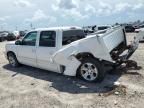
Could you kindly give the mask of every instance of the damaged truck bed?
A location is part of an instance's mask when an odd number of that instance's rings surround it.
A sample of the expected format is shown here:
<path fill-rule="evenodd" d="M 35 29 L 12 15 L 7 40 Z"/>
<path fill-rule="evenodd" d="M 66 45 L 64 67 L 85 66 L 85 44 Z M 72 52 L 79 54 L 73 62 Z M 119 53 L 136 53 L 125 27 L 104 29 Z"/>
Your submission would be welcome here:
<path fill-rule="evenodd" d="M 122 63 L 126 63 L 126 62 L 132 55 L 138 47 L 139 43 L 139 39 L 137 38 L 135 38 L 131 45 L 127 45 L 126 35 L 125 32 L 124 28 L 120 27 L 115 27 L 115 28 L 107 30 L 106 30 L 92 34 L 83 39 L 76 41 L 66 46 L 55 53 L 52 58 L 55 63 L 59 64 L 64 67 L 63 70 L 62 70 L 65 75 L 75 76 L 79 70 L 79 66 L 81 69 L 84 58 L 85 59 L 91 58 L 90 59 L 90 60 L 97 61 L 100 65 L 100 69 L 97 69 L 97 71 L 100 70 L 105 70 L 103 69 L 105 65 L 106 64 L 110 63 L 108 64 L 115 66 L 121 65 Z M 91 81 L 91 78 L 85 78 L 92 72 L 90 71 L 85 77 L 84 79 L 90 81 Z M 86 75 L 86 72 L 84 71 L 89 71 L 89 69 L 84 69 L 85 70 L 80 69 L 81 74 L 83 71 Z M 105 74 L 105 72 L 101 72 L 104 74 Z M 88 66 L 84 67 L 86 68 Z M 102 80 L 100 79 L 99 79 L 100 81 Z M 90 62 L 89 60 L 88 63 Z M 99 74 L 101 73 L 96 73 Z"/>

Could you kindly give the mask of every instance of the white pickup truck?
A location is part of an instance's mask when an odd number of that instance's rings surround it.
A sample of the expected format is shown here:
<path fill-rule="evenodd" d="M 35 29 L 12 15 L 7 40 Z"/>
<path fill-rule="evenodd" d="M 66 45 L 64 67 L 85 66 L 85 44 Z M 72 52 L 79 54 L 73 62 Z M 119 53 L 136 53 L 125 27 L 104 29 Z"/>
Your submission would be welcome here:
<path fill-rule="evenodd" d="M 37 67 L 42 69 L 49 70 L 55 72 L 61 73 L 65 75 L 74 76 L 78 75 L 79 76 L 83 79 L 90 82 L 99 82 L 103 80 L 105 76 L 105 71 L 104 67 L 108 64 L 114 66 L 120 65 L 122 63 L 128 59 L 134 52 L 138 47 L 138 41 L 136 40 L 130 45 L 128 47 L 126 40 L 125 30 L 121 27 L 116 27 L 109 30 L 98 33 L 91 34 L 90 36 L 85 36 L 84 32 L 83 31 L 80 27 L 59 27 L 55 28 L 51 28 L 39 29 L 27 33 L 23 39 L 18 41 L 6 44 L 6 53 L 5 51 L 6 56 L 9 61 L 9 62 L 13 67 L 17 67 L 21 64 L 29 65 L 33 67 Z M 126 51 L 127 50 L 128 50 L 126 54 L 121 54 Z"/>

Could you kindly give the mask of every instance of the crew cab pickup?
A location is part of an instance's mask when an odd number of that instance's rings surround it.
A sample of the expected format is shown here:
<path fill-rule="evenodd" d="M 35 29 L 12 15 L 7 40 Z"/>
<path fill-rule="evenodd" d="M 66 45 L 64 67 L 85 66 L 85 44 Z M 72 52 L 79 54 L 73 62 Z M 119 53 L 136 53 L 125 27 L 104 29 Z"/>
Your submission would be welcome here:
<path fill-rule="evenodd" d="M 18 67 L 20 63 L 21 64 L 29 65 L 33 67 L 37 67 L 43 69 L 71 76 L 79 76 L 83 79 L 90 82 L 95 82 L 93 81 L 99 82 L 103 80 L 105 76 L 105 64 L 116 65 L 118 65 L 122 63 L 130 57 L 138 47 L 138 40 L 134 39 L 136 40 L 130 45 L 127 45 L 125 32 L 124 28 L 120 27 L 111 28 L 110 30 L 103 31 L 92 34 L 89 35 L 91 36 L 86 36 L 83 31 L 84 30 L 79 27 L 55 27 L 57 28 L 53 28 L 37 29 L 32 31 L 26 34 L 24 38 L 15 42 L 10 43 L 6 44 L 6 53 L 5 51 L 6 56 L 9 61 L 9 63 L 14 67 Z M 126 51 L 127 49 L 127 51 L 126 55 L 122 53 Z"/>

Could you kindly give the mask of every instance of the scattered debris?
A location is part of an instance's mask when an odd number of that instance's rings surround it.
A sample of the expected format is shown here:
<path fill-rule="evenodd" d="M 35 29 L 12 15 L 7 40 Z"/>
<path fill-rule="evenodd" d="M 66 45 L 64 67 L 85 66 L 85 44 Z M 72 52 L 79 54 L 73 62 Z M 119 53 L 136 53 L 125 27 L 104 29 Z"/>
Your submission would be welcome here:
<path fill-rule="evenodd" d="M 115 87 L 116 86 L 120 86 L 120 82 L 114 82 Z"/>
<path fill-rule="evenodd" d="M 138 66 L 136 61 L 132 60 L 128 60 L 124 63 L 126 63 L 126 67 L 129 68 L 133 68 L 138 69 Z"/>
<path fill-rule="evenodd" d="M 32 86 L 36 84 L 35 83 L 31 83 Z"/>
<path fill-rule="evenodd" d="M 85 86 L 82 86 L 79 88 L 84 89 L 89 88 Z"/>
<path fill-rule="evenodd" d="M 142 76 L 140 73 L 136 72 L 128 72 L 124 74 L 131 75 L 135 75 Z"/>
<path fill-rule="evenodd" d="M 116 101 L 115 100 L 114 105 L 117 105 L 119 103 Z"/>
<path fill-rule="evenodd" d="M 98 96 L 103 96 L 103 94 L 101 93 L 99 93 Z"/>
<path fill-rule="evenodd" d="M 117 96 L 122 95 L 126 95 L 126 86 L 122 85 L 118 82 L 115 82 L 115 85 L 111 86 L 106 86 L 104 87 L 110 91 L 106 93 L 104 93 L 104 96 L 115 95 L 119 95 Z"/>
<path fill-rule="evenodd" d="M 18 75 L 18 73 L 16 73 L 11 76 L 14 77 Z"/>
<path fill-rule="evenodd" d="M 118 93 L 117 91 L 113 94 L 118 95 L 119 95 L 119 91 Z"/>
<path fill-rule="evenodd" d="M 126 64 L 122 64 L 122 65 L 114 69 L 112 69 L 109 71 L 109 75 L 110 74 L 114 75 L 112 74 L 117 75 L 121 75 L 125 74 L 132 75 L 136 75 L 143 76 L 141 74 L 137 72 L 137 71 L 142 69 L 142 67 L 140 66 L 135 67 L 137 68 L 130 66 L 126 66 Z M 132 71 L 134 72 L 130 72 L 131 71 Z M 135 70 L 135 71 L 134 71 L 134 70 Z"/>

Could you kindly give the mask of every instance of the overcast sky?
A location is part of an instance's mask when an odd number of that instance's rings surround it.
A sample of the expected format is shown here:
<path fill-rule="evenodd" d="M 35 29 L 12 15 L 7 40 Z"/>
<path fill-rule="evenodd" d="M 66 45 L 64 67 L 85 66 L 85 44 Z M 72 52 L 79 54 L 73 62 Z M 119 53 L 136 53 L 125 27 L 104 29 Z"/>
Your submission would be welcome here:
<path fill-rule="evenodd" d="M 32 23 L 34 27 L 38 28 L 39 27 L 63 26 L 67 26 L 72 25 L 81 26 L 99 24 L 111 24 L 117 22 L 126 22 L 138 20 L 144 20 L 144 0 L 0 0 L 0 29 L 7 29 L 12 30 L 16 29 L 16 26 L 19 30 L 24 29 L 30 29 L 30 24 Z"/>

